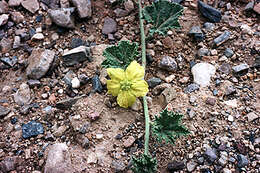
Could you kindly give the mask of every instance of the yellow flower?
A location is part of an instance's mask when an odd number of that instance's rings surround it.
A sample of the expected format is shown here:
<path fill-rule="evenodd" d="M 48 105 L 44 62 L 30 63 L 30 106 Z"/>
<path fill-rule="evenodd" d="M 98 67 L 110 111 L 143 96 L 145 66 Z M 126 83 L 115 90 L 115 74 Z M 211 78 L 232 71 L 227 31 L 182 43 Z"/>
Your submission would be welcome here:
<path fill-rule="evenodd" d="M 125 71 L 123 69 L 119 68 L 108 68 L 107 71 L 108 74 L 111 79 L 112 80 L 107 80 L 107 85 L 108 93 L 112 94 L 113 96 L 117 96 L 117 103 L 122 107 L 126 108 L 130 106 L 136 101 L 136 97 L 140 97 L 146 95 L 148 91 L 148 86 L 147 81 L 143 80 L 144 76 L 144 68 L 141 66 L 135 61 L 133 61 L 127 68 Z"/>

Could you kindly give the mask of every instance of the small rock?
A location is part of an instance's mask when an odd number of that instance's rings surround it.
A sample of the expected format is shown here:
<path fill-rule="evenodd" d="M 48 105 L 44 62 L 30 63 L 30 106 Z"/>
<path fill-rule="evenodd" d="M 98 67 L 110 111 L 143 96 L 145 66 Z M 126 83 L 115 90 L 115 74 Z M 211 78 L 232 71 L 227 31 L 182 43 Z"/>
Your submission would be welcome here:
<path fill-rule="evenodd" d="M 18 61 L 18 58 L 15 56 L 11 58 L 7 57 L 0 58 L 0 61 L 9 66 L 9 67 L 13 67 Z"/>
<path fill-rule="evenodd" d="M 238 107 L 238 104 L 236 99 L 232 99 L 234 100 L 230 100 L 224 101 L 224 104 L 232 108 L 234 108 Z"/>
<path fill-rule="evenodd" d="M 189 85 L 184 89 L 184 93 L 187 93 L 185 94 L 193 92 L 197 90 L 199 90 L 200 86 L 197 84 L 193 83 Z"/>
<path fill-rule="evenodd" d="M 87 60 L 90 61 L 91 61 L 91 57 L 90 48 L 88 47 L 82 46 L 80 46 L 78 47 L 66 52 L 62 55 L 63 61 L 63 63 L 67 66 L 72 66 L 83 62 Z"/>
<path fill-rule="evenodd" d="M 247 166 L 249 163 L 249 162 L 246 156 L 245 156 L 241 154 L 237 155 L 237 162 L 238 160 L 237 166 L 240 168 Z"/>
<path fill-rule="evenodd" d="M 9 6 L 11 7 L 15 7 L 20 6 L 20 5 L 23 0 L 9 0 L 8 3 Z"/>
<path fill-rule="evenodd" d="M 204 56 L 208 56 L 210 53 L 210 51 L 206 48 L 201 48 L 199 49 L 197 54 L 200 58 Z"/>
<path fill-rule="evenodd" d="M 221 153 L 220 151 L 220 159 L 218 161 L 219 164 L 224 167 L 227 163 L 228 161 L 228 153 L 226 151 L 222 151 Z"/>
<path fill-rule="evenodd" d="M 114 11 L 114 13 L 115 13 L 117 17 L 123 17 L 128 15 L 128 12 L 125 10 L 118 8 L 117 7 Z"/>
<path fill-rule="evenodd" d="M 7 22 L 9 18 L 9 15 L 7 14 L 4 14 L 0 15 L 0 26 L 5 25 Z"/>
<path fill-rule="evenodd" d="M 217 46 L 221 45 L 223 43 L 228 40 L 231 34 L 230 32 L 226 30 L 227 31 L 223 31 L 225 32 L 221 34 L 221 35 L 214 39 L 214 44 Z"/>
<path fill-rule="evenodd" d="M 172 48 L 174 43 L 173 42 L 172 38 L 170 36 L 166 36 L 168 37 L 165 37 L 162 41 L 164 47 L 167 48 Z"/>
<path fill-rule="evenodd" d="M 135 6 L 134 8 L 134 2 L 133 4 L 132 0 L 126 0 L 124 3 L 125 10 L 129 12 L 132 12 L 130 11 L 134 10 Z"/>
<path fill-rule="evenodd" d="M 12 47 L 12 43 L 10 39 L 6 38 L 3 38 L 0 42 L 0 48 L 2 53 L 5 53 L 10 51 Z"/>
<path fill-rule="evenodd" d="M 232 85 L 228 85 L 230 86 L 226 86 L 225 91 L 225 95 L 228 96 L 233 94 L 236 93 L 236 90 L 234 86 Z"/>
<path fill-rule="evenodd" d="M 241 65 L 233 66 L 232 68 L 235 74 L 236 73 L 240 73 L 248 70 L 249 69 L 249 65 L 247 64 L 239 64 Z"/>
<path fill-rule="evenodd" d="M 0 105 L 0 117 L 1 119 L 5 116 L 10 112 L 10 109 L 7 108 Z"/>
<path fill-rule="evenodd" d="M 160 84 L 161 84 L 161 79 L 153 77 L 153 78 L 148 79 L 147 82 L 149 86 L 149 87 L 153 88 Z"/>
<path fill-rule="evenodd" d="M 74 172 L 71 165 L 71 160 L 69 151 L 68 146 L 64 143 L 57 143 L 52 145 L 51 145 L 48 153 L 46 163 L 44 169 L 44 173 L 70 173 Z"/>
<path fill-rule="evenodd" d="M 69 70 L 65 75 L 63 79 L 62 80 L 69 86 L 73 85 L 71 83 L 72 79 L 76 77 L 76 74 L 71 70 Z"/>
<path fill-rule="evenodd" d="M 152 91 L 154 95 L 158 95 L 166 88 L 170 88 L 171 86 L 171 85 L 167 83 L 162 83 L 164 84 L 157 85 Z"/>
<path fill-rule="evenodd" d="M 99 140 L 103 138 L 105 136 L 102 134 L 96 134 L 96 139 L 100 139 Z"/>
<path fill-rule="evenodd" d="M 1 0 L 3 1 L 0 1 L 0 14 L 7 13 L 8 13 L 9 8 L 8 5 L 5 0 Z"/>
<path fill-rule="evenodd" d="M 205 155 L 207 159 L 210 163 L 214 162 L 217 158 L 216 151 L 215 150 L 211 148 L 207 148 L 205 154 Z"/>
<path fill-rule="evenodd" d="M 20 86 L 20 87 L 14 95 L 14 100 L 17 104 L 23 106 L 21 105 L 26 105 L 27 103 L 27 105 L 31 103 L 31 92 L 29 87 L 26 83 L 22 83 Z"/>
<path fill-rule="evenodd" d="M 260 56 L 257 56 L 255 59 L 254 67 L 258 67 L 256 68 L 260 67 Z"/>
<path fill-rule="evenodd" d="M 43 40 L 44 39 L 44 35 L 41 33 L 37 33 L 33 35 L 31 39 L 34 40 Z"/>
<path fill-rule="evenodd" d="M 177 91 L 172 87 L 168 88 L 164 89 L 164 90 L 159 97 L 160 103 L 164 104 L 162 105 L 165 106 L 171 102 L 172 100 L 176 99 L 177 95 Z"/>
<path fill-rule="evenodd" d="M 191 119 L 196 116 L 196 112 L 192 109 L 188 109 L 187 112 L 188 115 L 190 119 Z"/>
<path fill-rule="evenodd" d="M 74 22 L 74 18 L 71 16 L 73 15 L 71 15 L 74 10 L 74 8 L 63 8 L 59 9 L 49 9 L 48 12 L 49 15 L 52 20 L 56 25 L 67 28 L 74 28 L 75 26 Z"/>
<path fill-rule="evenodd" d="M 260 14 L 260 2 L 256 3 L 258 4 L 255 4 L 253 9 L 256 13 Z"/>
<path fill-rule="evenodd" d="M 200 26 L 193 26 L 190 30 L 188 34 L 190 36 L 194 38 L 196 42 L 197 41 L 201 41 L 204 40 L 205 37 L 203 33 L 200 28 Z"/>
<path fill-rule="evenodd" d="M 167 168 L 170 173 L 174 173 L 175 171 L 179 171 L 184 169 L 185 167 L 185 165 L 183 161 L 179 162 L 180 161 L 172 161 L 174 162 L 170 162 L 167 167 Z"/>
<path fill-rule="evenodd" d="M 104 24 L 102 30 L 102 34 L 106 34 L 107 35 L 111 33 L 115 33 L 117 30 L 117 24 L 115 20 L 109 17 L 106 17 L 104 20 Z"/>
<path fill-rule="evenodd" d="M 93 121 L 97 120 L 100 116 L 100 113 L 96 111 L 95 111 L 91 113 L 90 113 L 87 115 L 89 119 Z"/>
<path fill-rule="evenodd" d="M 20 36 L 15 36 L 14 38 L 13 49 L 15 49 L 19 48 L 21 44 L 21 40 Z"/>
<path fill-rule="evenodd" d="M 71 47 L 72 49 L 76 48 L 80 46 L 84 46 L 86 44 L 85 41 L 80 38 L 72 38 L 71 43 Z"/>
<path fill-rule="evenodd" d="M 80 86 L 80 82 L 78 78 L 76 77 L 72 79 L 71 82 L 72 88 L 79 88 Z"/>
<path fill-rule="evenodd" d="M 135 140 L 136 139 L 132 136 L 129 136 L 128 138 L 124 140 L 123 144 L 125 148 L 129 148 L 130 147 L 134 144 Z"/>
<path fill-rule="evenodd" d="M 103 88 L 100 81 L 99 77 L 96 75 L 92 78 L 92 89 L 93 87 L 92 92 L 96 92 L 101 93 L 103 89 Z"/>
<path fill-rule="evenodd" d="M 6 158 L 0 162 L 0 171 L 4 173 L 10 172 L 11 170 L 11 172 L 15 171 L 15 172 L 16 173 L 15 169 L 16 171 L 17 166 L 18 168 L 21 164 L 22 166 L 22 159 L 18 157 L 8 157 Z"/>
<path fill-rule="evenodd" d="M 254 33 L 251 28 L 251 27 L 246 24 L 242 24 L 240 27 L 240 28 L 242 31 L 242 33 L 250 35 L 253 35 Z"/>
<path fill-rule="evenodd" d="M 233 122 L 234 121 L 234 117 L 231 115 L 228 116 L 228 121 Z"/>
<path fill-rule="evenodd" d="M 205 23 L 204 23 L 203 27 L 206 29 L 204 30 L 211 31 L 215 29 L 215 24 L 214 23 L 207 22 Z"/>
<path fill-rule="evenodd" d="M 56 103 L 56 107 L 59 109 L 67 109 L 71 108 L 71 106 L 77 102 L 80 98 L 83 98 L 81 97 L 76 97 L 74 98 L 70 98 L 62 100 Z"/>
<path fill-rule="evenodd" d="M 256 113 L 252 112 L 251 112 L 247 114 L 248 121 L 251 122 L 259 118 L 259 117 Z"/>
<path fill-rule="evenodd" d="M 232 173 L 232 171 L 227 168 L 224 168 L 223 171 L 223 173 Z"/>
<path fill-rule="evenodd" d="M 90 78 L 84 74 L 82 74 L 79 76 L 80 84 L 83 85 L 87 84 L 90 80 Z"/>
<path fill-rule="evenodd" d="M 123 172 L 124 171 L 126 167 L 124 163 L 122 162 L 117 161 L 113 160 L 111 164 L 111 166 L 115 171 L 116 173 Z"/>
<path fill-rule="evenodd" d="M 193 161 L 189 161 L 187 164 L 187 168 L 188 172 L 190 172 L 194 171 L 195 167 L 196 169 L 197 163 Z"/>
<path fill-rule="evenodd" d="M 46 49 L 47 50 L 41 49 L 34 49 L 29 58 L 29 64 L 26 70 L 27 77 L 33 79 L 39 79 L 43 77 L 47 72 L 51 66 L 51 65 L 54 59 L 55 53 L 56 52 Z"/>
<path fill-rule="evenodd" d="M 200 1 L 198 1 L 198 8 L 202 15 L 206 18 L 211 22 L 215 23 L 220 22 L 221 18 L 222 18 L 221 13 L 220 11 Z"/>
<path fill-rule="evenodd" d="M 212 106 L 214 106 L 216 103 L 216 99 L 211 97 L 208 97 L 206 100 L 206 104 L 208 104 Z"/>
<path fill-rule="evenodd" d="M 219 68 L 218 70 L 223 73 L 225 74 L 229 74 L 231 70 L 231 66 L 227 63 L 223 63 Z"/>
<path fill-rule="evenodd" d="M 215 76 L 216 69 L 213 65 L 206 63 L 199 63 L 195 65 L 194 65 L 191 70 L 193 75 L 194 81 L 194 82 L 198 84 L 202 87 L 205 87 L 209 85 L 211 80 L 211 78 L 214 74 Z"/>
<path fill-rule="evenodd" d="M 38 12 L 39 6 L 39 4 L 37 0 L 25 0 L 21 2 L 21 4 L 25 9 L 34 14 L 37 10 Z"/>
<path fill-rule="evenodd" d="M 250 1 L 252 2 L 249 2 L 246 6 L 244 10 L 248 12 L 252 10 L 253 10 L 254 5 L 254 1 Z"/>
<path fill-rule="evenodd" d="M 39 87 L 41 84 L 42 83 L 38 80 L 28 80 L 27 83 L 30 87 L 30 88 Z"/>
<path fill-rule="evenodd" d="M 91 0 L 74 0 L 70 1 L 72 2 L 75 7 L 76 7 L 80 18 L 84 18 L 93 16 L 92 15 L 91 2 Z"/>
<path fill-rule="evenodd" d="M 64 125 L 62 126 L 61 126 L 57 129 L 54 131 L 53 135 L 56 137 L 61 137 L 63 134 L 64 136 L 64 134 L 67 129 L 68 128 Z"/>
<path fill-rule="evenodd" d="M 131 109 L 135 111 L 138 111 L 142 110 L 143 107 L 141 101 L 137 98 L 135 102 L 131 107 Z"/>
<path fill-rule="evenodd" d="M 24 21 L 24 16 L 19 12 L 11 12 L 11 19 L 17 24 L 18 24 Z"/>
<path fill-rule="evenodd" d="M 40 134 L 43 134 L 44 133 L 44 129 L 42 125 L 43 124 L 38 123 L 35 121 L 30 121 L 29 123 L 25 124 L 22 125 L 22 135 L 24 139 L 31 138 L 29 137 L 34 137 Z"/>
<path fill-rule="evenodd" d="M 161 68 L 168 71 L 172 72 L 176 71 L 178 67 L 177 64 L 177 63 L 172 57 L 168 56 L 164 56 L 161 60 L 159 66 Z"/>

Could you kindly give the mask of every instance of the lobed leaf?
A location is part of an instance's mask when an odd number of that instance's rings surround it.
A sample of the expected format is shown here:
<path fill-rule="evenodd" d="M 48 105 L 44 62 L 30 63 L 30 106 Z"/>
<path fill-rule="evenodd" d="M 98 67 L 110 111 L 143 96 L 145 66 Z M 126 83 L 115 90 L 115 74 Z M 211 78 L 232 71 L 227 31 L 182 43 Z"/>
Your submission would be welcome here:
<path fill-rule="evenodd" d="M 149 23 L 153 23 L 153 27 L 149 30 L 151 36 L 155 33 L 161 34 L 162 35 L 166 35 L 168 30 L 174 28 L 180 28 L 180 25 L 178 20 L 179 16 L 181 16 L 183 12 L 183 8 L 184 7 L 179 4 L 174 3 L 164 0 L 159 0 L 155 2 L 150 6 L 148 6 L 143 9 L 143 15 L 145 19 Z"/>
<path fill-rule="evenodd" d="M 186 135 L 190 133 L 188 129 L 181 123 L 181 120 L 183 116 L 182 114 L 171 112 L 173 111 L 168 111 L 166 107 L 160 114 L 160 116 L 155 116 L 155 120 L 153 124 L 152 125 L 152 132 L 154 136 L 156 136 L 158 141 L 161 142 L 162 142 L 163 139 L 166 143 L 169 143 L 174 144 L 175 140 L 181 136 Z"/>
<path fill-rule="evenodd" d="M 135 173 L 155 173 L 157 170 L 157 162 L 156 158 L 152 158 L 150 155 L 142 154 L 139 158 L 135 158 L 135 157 L 132 158 L 133 164 L 132 171 Z"/>
<path fill-rule="evenodd" d="M 126 69 L 129 64 L 138 56 L 138 50 L 137 52 L 138 46 L 138 44 L 134 42 L 132 43 L 131 43 L 128 41 L 120 41 L 117 46 L 113 46 L 106 48 L 104 52 L 103 51 L 103 56 L 107 58 L 101 63 L 102 67 L 107 68 L 119 68 Z"/>

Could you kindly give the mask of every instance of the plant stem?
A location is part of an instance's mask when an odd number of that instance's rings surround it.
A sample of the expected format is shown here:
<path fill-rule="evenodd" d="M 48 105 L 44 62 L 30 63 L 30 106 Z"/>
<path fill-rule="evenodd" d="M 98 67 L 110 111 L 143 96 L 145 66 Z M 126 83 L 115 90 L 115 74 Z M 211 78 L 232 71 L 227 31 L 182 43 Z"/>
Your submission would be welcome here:
<path fill-rule="evenodd" d="M 142 58 L 142 65 L 144 68 L 145 70 L 146 66 L 146 52 L 145 37 L 143 21 L 142 11 L 141 0 L 138 0 L 139 8 L 139 16 L 140 24 L 141 40 Z M 143 99 L 144 110 L 145 120 L 145 147 L 144 154 L 148 155 L 149 153 L 149 144 L 150 126 L 150 121 L 148 112 L 148 108 L 146 96 L 144 96 Z"/>

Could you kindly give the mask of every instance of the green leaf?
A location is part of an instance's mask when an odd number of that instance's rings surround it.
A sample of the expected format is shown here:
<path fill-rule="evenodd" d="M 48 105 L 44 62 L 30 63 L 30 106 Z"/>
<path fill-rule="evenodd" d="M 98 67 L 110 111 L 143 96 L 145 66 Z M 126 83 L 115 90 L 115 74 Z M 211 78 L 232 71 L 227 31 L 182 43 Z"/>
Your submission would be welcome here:
<path fill-rule="evenodd" d="M 135 157 L 132 158 L 133 164 L 132 171 L 135 173 L 155 173 L 157 170 L 157 162 L 156 158 L 152 158 L 150 155 L 142 154 L 139 158 L 135 158 Z"/>
<path fill-rule="evenodd" d="M 188 129 L 183 125 L 181 124 L 181 120 L 183 116 L 182 114 L 171 112 L 173 111 L 168 111 L 166 107 L 160 114 L 160 116 L 155 116 L 155 120 L 153 124 L 152 125 L 152 132 L 154 136 L 156 136 L 158 141 L 161 142 L 162 142 L 163 139 L 166 143 L 169 143 L 174 144 L 175 140 L 181 136 L 186 135 L 190 133 Z"/>
<path fill-rule="evenodd" d="M 138 56 L 138 50 L 137 52 L 138 46 L 138 44 L 134 42 L 132 43 L 131 43 L 128 41 L 120 41 L 117 46 L 113 46 L 106 48 L 104 52 L 103 51 L 103 56 L 107 58 L 101 63 L 102 67 L 107 68 L 119 68 L 126 69 L 129 64 Z"/>
<path fill-rule="evenodd" d="M 180 23 L 179 25 L 178 17 L 182 15 L 183 11 L 183 6 L 182 6 L 178 4 L 169 2 L 169 1 L 164 0 L 160 0 L 155 2 L 150 6 L 148 6 L 143 9 L 143 15 L 145 19 L 148 23 L 152 23 L 153 25 L 149 32 L 150 32 L 150 35 L 154 35 L 152 34 L 156 33 L 163 35 L 166 35 L 168 30 L 174 28 L 180 28 Z"/>

